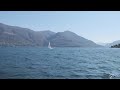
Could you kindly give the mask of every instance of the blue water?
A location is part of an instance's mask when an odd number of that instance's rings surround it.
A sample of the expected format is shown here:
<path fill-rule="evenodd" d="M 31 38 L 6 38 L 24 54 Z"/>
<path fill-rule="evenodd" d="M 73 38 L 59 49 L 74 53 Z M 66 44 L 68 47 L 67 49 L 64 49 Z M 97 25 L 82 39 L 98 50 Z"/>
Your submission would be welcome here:
<path fill-rule="evenodd" d="M 117 79 L 115 78 L 119 79 L 120 77 L 120 49 L 118 48 L 67 48 L 59 48 L 57 47 L 53 49 L 44 48 L 36 47 L 0 47 L 0 79 Z"/>

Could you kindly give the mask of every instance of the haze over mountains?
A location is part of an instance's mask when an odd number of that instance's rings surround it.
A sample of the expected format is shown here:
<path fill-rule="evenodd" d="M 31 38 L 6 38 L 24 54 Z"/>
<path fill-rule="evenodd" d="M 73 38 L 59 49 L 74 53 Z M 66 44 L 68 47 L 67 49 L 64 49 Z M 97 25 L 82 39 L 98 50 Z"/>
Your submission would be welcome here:
<path fill-rule="evenodd" d="M 53 32 L 49 30 L 43 31 L 34 31 L 30 29 L 26 28 L 23 28 L 15 26 L 11 26 L 1 23 L 0 24 L 0 45 L 3 46 L 39 46 L 43 47 L 48 46 L 49 41 L 51 42 L 51 46 L 56 47 L 100 47 L 100 45 L 98 45 L 92 41 L 84 38 L 70 31 L 59 32 L 57 33 Z"/>
<path fill-rule="evenodd" d="M 120 44 L 120 40 L 117 40 L 111 43 L 108 43 L 104 46 L 109 47 L 110 47 L 114 45 Z"/>
<path fill-rule="evenodd" d="M 115 40 L 117 41 L 114 41 L 110 43 L 103 43 L 97 42 L 98 45 L 101 45 L 105 47 L 109 47 L 120 44 L 120 40 Z"/>
<path fill-rule="evenodd" d="M 107 43 L 95 42 L 99 45 L 106 46 L 106 44 L 109 44 Z"/>

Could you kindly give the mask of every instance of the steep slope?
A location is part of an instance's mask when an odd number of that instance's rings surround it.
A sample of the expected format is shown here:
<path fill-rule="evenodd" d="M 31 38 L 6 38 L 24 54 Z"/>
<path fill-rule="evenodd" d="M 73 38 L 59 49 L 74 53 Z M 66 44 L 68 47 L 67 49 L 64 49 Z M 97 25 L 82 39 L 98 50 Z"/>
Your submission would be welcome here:
<path fill-rule="evenodd" d="M 14 26 L 11 26 L 0 23 L 0 45 L 9 45 L 7 46 L 16 45 L 31 45 L 29 46 L 33 45 L 31 46 L 35 45 L 42 46 L 44 45 L 44 41 L 46 41 L 46 39 L 43 35 L 36 32 L 32 30 L 25 28 L 18 27 Z"/>
<path fill-rule="evenodd" d="M 98 45 L 90 40 L 88 40 L 70 31 L 67 31 L 55 33 L 51 31 L 48 30 L 44 31 L 35 31 L 25 28 L 23 28 L 15 26 L 11 26 L 0 23 L 0 45 L 7 46 L 42 46 L 40 47 L 48 46 L 49 41 L 50 41 L 52 46 L 57 47 L 98 47 L 101 45 Z"/>
<path fill-rule="evenodd" d="M 95 43 L 80 36 L 79 36 L 76 34 L 70 31 L 65 31 L 63 32 L 59 32 L 49 38 L 49 42 L 50 41 L 52 46 L 66 47 L 70 46 L 68 47 L 99 47 L 100 45 L 95 44 Z"/>
<path fill-rule="evenodd" d="M 55 34 L 56 33 L 49 30 L 45 30 L 47 31 L 39 31 L 35 32 L 39 35 L 41 35 L 46 39 L 42 39 L 44 40 L 44 44 L 42 45 L 47 46 L 48 46 L 49 40 L 49 38 Z"/>

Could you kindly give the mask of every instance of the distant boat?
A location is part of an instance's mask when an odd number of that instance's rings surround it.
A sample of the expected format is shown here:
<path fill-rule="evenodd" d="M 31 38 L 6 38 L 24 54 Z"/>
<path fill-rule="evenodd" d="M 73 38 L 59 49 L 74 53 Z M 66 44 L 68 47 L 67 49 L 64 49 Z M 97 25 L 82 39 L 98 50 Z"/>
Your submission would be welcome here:
<path fill-rule="evenodd" d="M 53 49 L 50 44 L 50 43 L 49 41 L 48 47 L 49 49 Z"/>

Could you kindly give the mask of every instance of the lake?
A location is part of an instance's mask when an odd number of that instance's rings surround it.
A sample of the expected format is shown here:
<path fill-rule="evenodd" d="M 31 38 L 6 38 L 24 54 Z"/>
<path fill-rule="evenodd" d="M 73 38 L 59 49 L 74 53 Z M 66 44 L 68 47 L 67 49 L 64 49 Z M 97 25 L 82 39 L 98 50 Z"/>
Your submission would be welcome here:
<path fill-rule="evenodd" d="M 119 79 L 120 77 L 120 49 L 118 48 L 85 48 L 71 47 L 67 47 L 59 48 L 61 47 L 56 47 L 53 49 L 44 48 L 38 47 L 0 47 L 0 79 L 117 79 L 115 78 Z"/>

